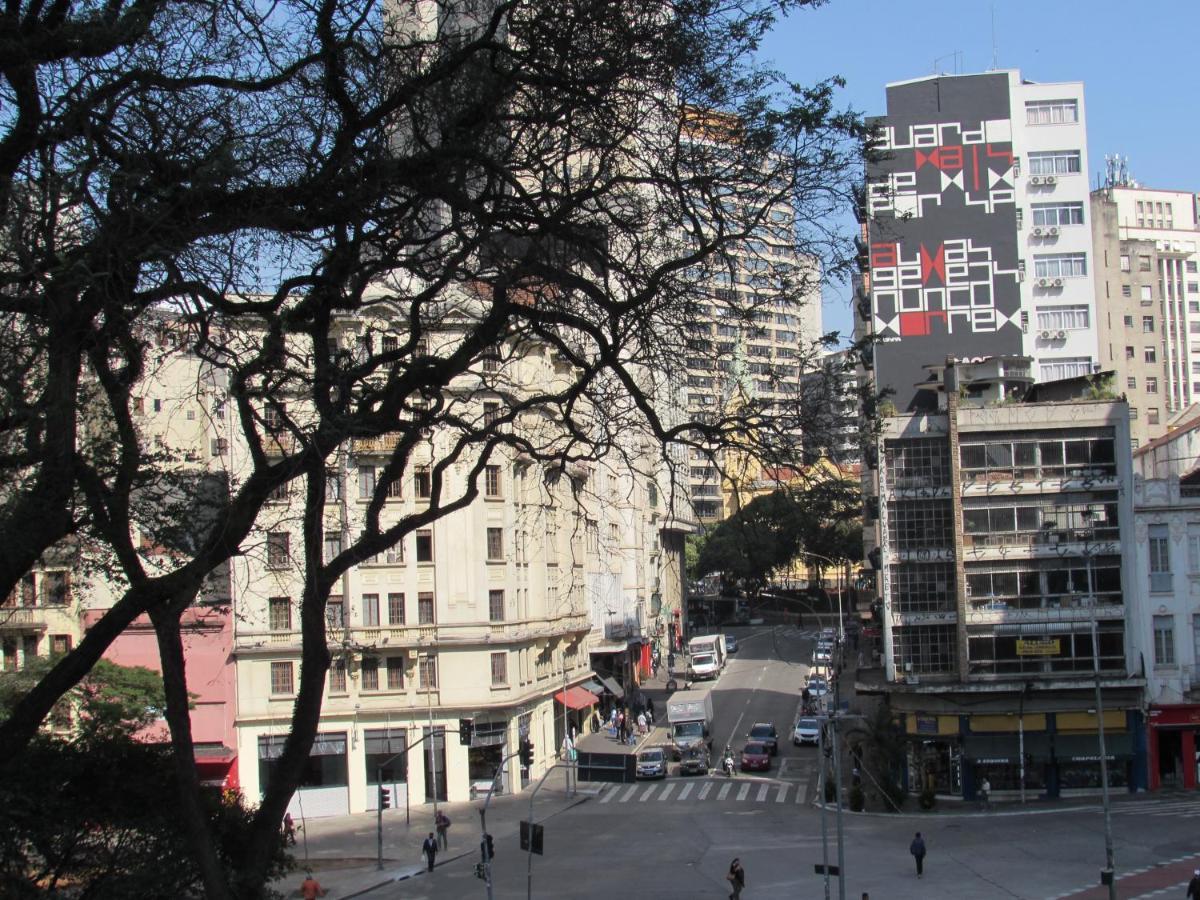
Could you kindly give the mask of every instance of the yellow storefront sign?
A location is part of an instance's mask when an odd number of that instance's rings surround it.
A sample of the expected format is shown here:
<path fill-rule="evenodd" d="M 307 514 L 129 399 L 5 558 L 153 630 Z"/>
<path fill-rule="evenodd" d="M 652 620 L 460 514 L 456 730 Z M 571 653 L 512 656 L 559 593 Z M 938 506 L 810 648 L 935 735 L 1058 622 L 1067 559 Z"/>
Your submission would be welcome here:
<path fill-rule="evenodd" d="M 1060 639 L 1042 638 L 1044 639 L 1017 639 L 1016 644 L 1016 652 L 1018 656 L 1056 656 L 1060 654 Z"/>

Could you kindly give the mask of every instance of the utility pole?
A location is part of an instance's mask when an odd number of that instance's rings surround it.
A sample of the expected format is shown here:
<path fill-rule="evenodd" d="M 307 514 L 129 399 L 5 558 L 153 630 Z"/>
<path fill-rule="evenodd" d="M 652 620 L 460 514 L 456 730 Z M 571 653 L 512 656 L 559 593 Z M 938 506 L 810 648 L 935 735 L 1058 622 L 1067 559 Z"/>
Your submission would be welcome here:
<path fill-rule="evenodd" d="M 830 900 L 830 886 L 828 841 L 826 811 L 826 793 L 825 788 L 827 767 L 825 753 L 825 728 L 829 720 L 824 717 L 818 720 L 818 733 L 820 770 L 818 783 L 822 844 L 822 855 L 824 886 L 824 900 Z"/>
<path fill-rule="evenodd" d="M 844 839 L 842 807 L 842 786 L 840 752 L 838 737 L 838 724 L 836 714 L 833 719 L 832 736 L 836 794 L 836 816 L 837 838 L 838 872 L 838 890 L 839 900 L 846 900 L 845 883 Z"/>
<path fill-rule="evenodd" d="M 431 654 L 427 652 L 425 656 L 426 670 L 426 688 L 428 720 L 430 766 L 432 783 L 433 818 L 436 822 L 438 811 L 437 761 L 436 756 L 438 745 L 433 725 L 432 706 L 432 694 L 434 687 L 434 671 Z"/>

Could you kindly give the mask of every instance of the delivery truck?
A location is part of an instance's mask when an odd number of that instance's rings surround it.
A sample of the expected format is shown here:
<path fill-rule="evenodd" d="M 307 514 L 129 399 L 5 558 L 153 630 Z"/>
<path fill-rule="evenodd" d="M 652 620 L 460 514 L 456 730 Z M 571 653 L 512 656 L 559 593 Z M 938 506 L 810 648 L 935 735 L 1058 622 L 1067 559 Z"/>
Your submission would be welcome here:
<path fill-rule="evenodd" d="M 709 690 L 687 690 L 672 694 L 667 702 L 667 717 L 671 730 L 671 744 L 676 759 L 680 759 L 685 750 L 697 744 L 702 744 L 711 751 L 712 698 Z"/>
<path fill-rule="evenodd" d="M 693 638 L 688 644 L 689 662 L 689 677 L 695 680 L 716 679 L 726 663 L 727 651 L 723 634 L 716 634 Z"/>

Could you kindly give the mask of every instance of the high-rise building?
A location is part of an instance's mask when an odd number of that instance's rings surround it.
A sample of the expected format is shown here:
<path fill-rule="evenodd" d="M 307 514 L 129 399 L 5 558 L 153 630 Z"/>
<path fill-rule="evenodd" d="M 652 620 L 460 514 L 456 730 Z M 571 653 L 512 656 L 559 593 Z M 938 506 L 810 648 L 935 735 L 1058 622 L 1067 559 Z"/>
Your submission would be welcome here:
<path fill-rule="evenodd" d="M 877 386 L 894 390 L 893 403 L 901 410 L 934 406 L 933 391 L 921 386 L 924 366 L 950 357 L 1021 356 L 1032 358 L 1034 378 L 1040 382 L 1090 374 L 1099 363 L 1092 278 L 1092 236 L 1084 218 L 1088 203 L 1087 158 L 1083 87 L 1079 82 L 1039 84 L 1024 80 L 1017 70 L 968 75 L 932 76 L 887 85 L 887 114 L 877 119 L 880 153 L 868 166 L 862 205 L 864 279 L 859 307 L 860 329 L 875 335 L 874 369 Z"/>
<path fill-rule="evenodd" d="M 1100 311 L 1098 332 L 1102 367 L 1117 372 L 1116 388 L 1126 394 L 1131 406 L 1131 438 L 1136 448 L 1164 435 L 1173 418 L 1200 398 L 1200 297 L 1198 197 L 1193 193 L 1147 189 L 1110 170 L 1106 185 L 1091 195 L 1091 217 L 1095 254 L 1095 290 Z"/>

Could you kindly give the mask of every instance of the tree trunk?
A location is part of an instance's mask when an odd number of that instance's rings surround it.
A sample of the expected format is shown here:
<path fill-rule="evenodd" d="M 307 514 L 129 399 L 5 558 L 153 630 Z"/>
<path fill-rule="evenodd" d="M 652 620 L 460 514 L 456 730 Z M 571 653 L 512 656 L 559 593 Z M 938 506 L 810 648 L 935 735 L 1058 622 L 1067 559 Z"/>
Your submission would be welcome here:
<path fill-rule="evenodd" d="M 207 895 L 214 900 L 231 900 L 232 895 L 210 831 L 209 824 L 200 800 L 200 785 L 195 763 L 190 718 L 184 654 L 180 633 L 180 606 L 186 608 L 186 603 L 177 602 L 170 609 L 152 616 L 158 644 L 164 688 L 167 702 L 166 715 L 171 734 L 177 786 L 185 829 L 190 843 L 190 854 L 198 866 Z M 193 591 L 188 600 L 196 596 Z"/>

